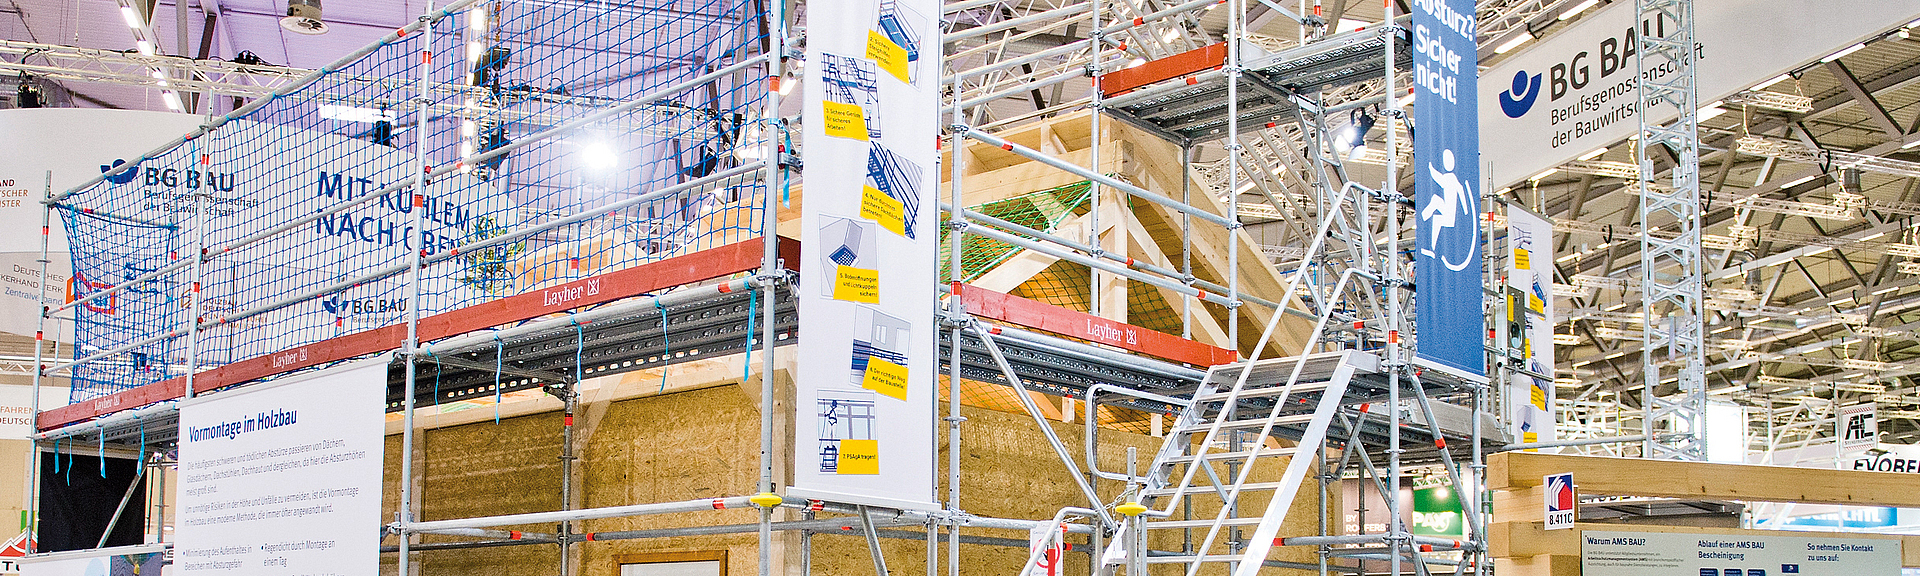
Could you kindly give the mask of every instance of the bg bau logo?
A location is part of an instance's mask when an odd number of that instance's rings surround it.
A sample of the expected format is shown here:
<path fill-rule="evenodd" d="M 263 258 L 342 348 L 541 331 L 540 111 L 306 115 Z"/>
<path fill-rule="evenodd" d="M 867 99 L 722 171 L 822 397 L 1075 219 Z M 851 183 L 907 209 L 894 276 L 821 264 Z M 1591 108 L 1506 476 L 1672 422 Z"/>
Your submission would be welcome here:
<path fill-rule="evenodd" d="M 336 325 L 343 325 L 349 319 L 358 319 L 369 316 L 404 312 L 408 301 L 403 298 L 370 298 L 348 299 L 341 293 L 336 293 L 320 302 L 325 311 L 334 316 Z"/>
<path fill-rule="evenodd" d="M 1511 90 L 1499 94 L 1499 100 L 1503 113 L 1510 118 L 1519 118 L 1529 112 L 1540 93 L 1542 75 L 1538 74 L 1529 75 L 1524 71 L 1518 71 L 1512 81 Z"/>

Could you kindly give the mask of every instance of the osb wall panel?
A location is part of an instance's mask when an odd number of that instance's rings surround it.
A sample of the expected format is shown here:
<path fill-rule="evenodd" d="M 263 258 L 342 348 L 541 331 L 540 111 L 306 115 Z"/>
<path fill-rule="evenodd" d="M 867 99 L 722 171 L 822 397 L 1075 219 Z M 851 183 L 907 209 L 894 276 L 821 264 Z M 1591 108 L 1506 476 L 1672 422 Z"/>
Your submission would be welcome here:
<path fill-rule="evenodd" d="M 757 480 L 759 411 L 740 387 L 729 385 L 612 403 L 581 455 L 581 506 L 594 507 L 752 494 Z M 426 433 L 426 518 L 434 519 L 558 509 L 558 415 L 548 414 L 461 426 Z M 987 517 L 1046 519 L 1062 507 L 1088 505 L 1030 417 L 963 406 L 962 509 Z M 585 543 L 575 547 L 583 576 L 617 576 L 617 557 L 633 554 L 725 550 L 729 576 L 745 576 L 757 573 L 756 535 L 750 533 Z M 551 545 L 423 553 L 423 574 L 552 574 L 558 560 Z M 818 575 L 872 575 L 874 570 L 863 536 L 818 535 L 813 538 L 812 570 Z M 582 531 L 599 532 L 750 523 L 758 518 L 752 510 L 723 511 L 585 521 Z M 962 573 L 972 576 L 1006 576 L 1016 573 L 1027 552 L 1022 548 L 964 544 Z M 1162 444 L 1159 438 L 1101 430 L 1099 459 L 1102 470 L 1126 471 L 1126 447 L 1136 447 L 1142 470 Z M 925 540 L 881 539 L 891 576 L 925 576 Z M 1304 490 L 1282 534 L 1314 534 L 1315 498 Z M 787 574 L 799 574 L 798 536 L 777 532 L 776 560 Z M 1051 422 L 1077 462 L 1081 457 L 1082 425 Z M 388 439 L 388 507 L 397 499 L 398 440 Z M 1286 460 L 1277 458 L 1256 468 L 1249 482 L 1277 480 Z M 1273 558 L 1312 563 L 1312 549 L 1280 548 Z M 1069 553 L 1064 574 L 1086 574 L 1088 555 Z M 1180 550 L 1178 531 L 1154 536 L 1154 549 Z M 1197 497 L 1194 517 L 1210 517 L 1218 508 L 1218 499 Z M 1112 502 L 1123 488 L 1117 481 L 1096 484 L 1101 500 Z M 1025 539 L 1022 531 L 971 529 L 964 534 Z M 945 474 L 948 448 L 942 444 L 937 455 L 942 479 Z M 1265 506 L 1263 497 L 1244 505 L 1255 515 Z M 1155 573 L 1178 574 L 1179 566 L 1156 566 Z M 552 526 L 528 527 L 524 530 L 552 532 Z M 800 518 L 782 510 L 780 520 Z M 392 569 L 392 555 L 386 555 L 384 567 Z M 922 532 L 917 526 L 893 530 Z M 1269 568 L 1271 574 L 1297 573 Z M 1202 572 L 1223 575 L 1222 568 Z"/>
<path fill-rule="evenodd" d="M 491 421 L 419 432 L 424 456 L 423 477 L 421 520 L 436 520 L 557 510 L 560 506 L 559 460 L 561 441 L 561 415 L 551 413 L 502 419 L 497 425 Z M 556 570 L 558 554 L 552 545 L 523 546 L 422 552 L 416 559 L 427 574 L 495 574 L 505 576 L 548 576 Z M 391 519 L 398 500 L 400 436 L 387 437 L 384 519 Z M 553 524 L 499 527 L 505 529 L 552 533 Z M 448 536 L 424 536 L 426 542 L 468 541 L 475 538 Z M 394 554 L 383 555 L 383 572 L 392 573 Z M 397 540 L 389 537 L 382 544 L 395 545 Z"/>

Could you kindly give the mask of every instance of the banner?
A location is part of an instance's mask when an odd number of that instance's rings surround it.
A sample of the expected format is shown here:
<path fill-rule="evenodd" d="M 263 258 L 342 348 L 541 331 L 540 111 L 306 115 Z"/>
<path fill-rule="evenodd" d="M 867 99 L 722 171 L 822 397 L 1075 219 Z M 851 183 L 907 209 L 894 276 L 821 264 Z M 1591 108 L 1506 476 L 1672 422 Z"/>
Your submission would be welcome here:
<path fill-rule="evenodd" d="M 1479 83 L 1481 126 L 1489 137 L 1483 150 L 1490 161 L 1489 185 L 1509 186 L 1598 148 L 1619 142 L 1638 132 L 1635 22 L 1638 18 L 1634 2 L 1615 2 L 1596 8 L 1576 24 L 1485 71 Z M 1920 0 L 1718 0 L 1694 3 L 1698 101 L 1703 107 L 1791 70 L 1816 61 L 1884 31 L 1920 18 Z M 1660 122 L 1673 120 L 1679 111 L 1666 107 L 1656 111 Z M 1790 82 L 1769 89 L 1793 94 Z"/>
<path fill-rule="evenodd" d="M 1832 576 L 1898 576 L 1902 569 L 1901 540 L 1891 536 L 1880 539 L 1819 537 L 1780 531 L 1775 535 L 1691 533 L 1587 531 L 1581 533 L 1581 573 L 1585 576 L 1641 576 L 1652 574 L 1715 576 L 1765 576 L 1770 575 Z"/>
<path fill-rule="evenodd" d="M 189 573 L 229 573 L 268 576 L 327 574 L 338 576 L 376 576 L 379 571 L 385 408 L 388 364 L 384 357 L 182 402 L 181 410 L 174 562 Z"/>
<path fill-rule="evenodd" d="M 1525 360 L 1524 371 L 1516 371 L 1508 384 L 1508 419 L 1512 435 L 1519 442 L 1537 442 L 1555 440 L 1554 383 L 1555 365 L 1553 332 L 1554 304 L 1551 292 L 1554 260 L 1552 223 L 1517 206 L 1507 205 L 1508 237 L 1507 289 L 1505 296 L 1505 328 L 1508 349 L 1520 349 Z"/>
<path fill-rule="evenodd" d="M 32 338 L 37 325 L 41 285 L 39 262 L 41 242 L 38 225 L 45 215 L 42 200 L 50 185 L 56 195 L 101 173 L 101 165 L 111 168 L 115 158 L 134 158 L 195 128 L 206 118 L 196 115 L 141 111 L 70 108 L 41 108 L 0 110 L 0 140 L 15 142 L 6 155 L 0 155 L 0 221 L 11 225 L 0 227 L 0 314 L 0 331 Z M 72 269 L 65 230 L 56 219 L 50 229 L 46 303 L 54 306 L 62 303 Z M 53 321 L 46 330 L 46 339 L 66 343 L 74 342 L 69 321 Z"/>
<path fill-rule="evenodd" d="M 1475 8 L 1472 0 L 1414 0 L 1413 7 L 1415 106 L 1413 128 L 1415 147 L 1416 208 L 1420 224 L 1416 237 L 1417 353 L 1422 358 L 1475 375 L 1485 375 L 1485 330 L 1482 293 L 1481 240 L 1479 233 L 1480 155 L 1475 98 Z"/>
<path fill-rule="evenodd" d="M 1841 452 L 1863 451 L 1877 446 L 1878 430 L 1877 431 L 1876 403 L 1869 402 L 1840 408 L 1836 420 L 1836 435 L 1839 439 Z"/>
<path fill-rule="evenodd" d="M 796 459 L 790 496 L 914 509 L 937 509 L 933 496 L 935 406 L 937 399 L 935 305 L 939 233 L 936 191 L 940 3 L 930 0 L 828 0 L 812 5 L 803 98 L 808 192 L 802 206 L 802 260 L 799 299 L 799 368 L 796 373 Z"/>

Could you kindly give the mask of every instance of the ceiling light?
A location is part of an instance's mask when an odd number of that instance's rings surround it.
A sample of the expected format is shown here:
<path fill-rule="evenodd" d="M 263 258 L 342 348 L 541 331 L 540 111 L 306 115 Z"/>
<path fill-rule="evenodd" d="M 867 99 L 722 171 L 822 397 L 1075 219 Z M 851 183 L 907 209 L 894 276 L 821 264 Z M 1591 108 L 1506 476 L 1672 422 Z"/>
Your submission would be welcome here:
<path fill-rule="evenodd" d="M 328 27 L 322 20 L 321 0 L 287 0 L 286 16 L 280 20 L 281 27 L 289 31 L 305 35 L 319 35 L 327 33 Z"/>
<path fill-rule="evenodd" d="M 604 142 L 595 142 L 585 146 L 581 154 L 582 160 L 587 167 L 599 170 L 612 169 L 618 162 L 617 156 L 608 144 Z"/>
<path fill-rule="evenodd" d="M 1529 178 L 1530 181 L 1536 182 L 1553 175 L 1560 170 L 1557 168 L 1550 168 Z"/>
<path fill-rule="evenodd" d="M 122 16 L 129 27 L 137 30 L 143 28 L 143 24 L 140 21 L 139 17 L 131 6 L 122 5 L 120 9 Z"/>
<path fill-rule="evenodd" d="M 488 16 L 487 9 L 485 4 L 479 4 L 469 11 L 468 16 L 468 25 L 469 29 L 477 32 L 482 32 L 486 30 L 488 26 Z"/>
<path fill-rule="evenodd" d="M 1126 68 L 1132 68 L 1140 66 L 1146 64 L 1146 59 L 1142 58 L 1134 58 L 1126 64 Z"/>
<path fill-rule="evenodd" d="M 1495 48 L 1495 54 L 1503 54 L 1512 50 L 1533 39 L 1530 33 L 1524 33 L 1502 44 Z"/>
<path fill-rule="evenodd" d="M 1596 149 L 1578 157 L 1578 160 L 1583 161 L 1591 160 L 1600 156 L 1609 150 L 1607 147 L 1601 147 Z"/>
<path fill-rule="evenodd" d="M 1754 90 L 1759 90 L 1767 88 L 1773 85 L 1787 80 L 1792 77 L 1790 73 L 1784 73 L 1754 87 Z"/>
<path fill-rule="evenodd" d="M 177 112 L 183 112 L 184 108 L 177 94 L 171 91 L 162 92 L 163 100 L 168 108 Z"/>
<path fill-rule="evenodd" d="M 1824 58 L 1820 59 L 1822 63 L 1831 63 L 1845 56 L 1853 53 L 1865 48 L 1866 44 L 1863 42 L 1849 47 Z"/>
<path fill-rule="evenodd" d="M 151 57 L 155 55 L 154 48 L 152 44 L 146 40 L 136 40 L 136 48 L 140 54 Z"/>
<path fill-rule="evenodd" d="M 323 104 L 318 108 L 321 118 L 361 123 L 372 123 L 380 121 L 391 121 L 395 120 L 395 114 L 389 110 L 385 110 L 344 105 Z"/>
<path fill-rule="evenodd" d="M 1161 37 L 1163 43 L 1171 43 L 1180 37 L 1178 28 L 1169 28 Z"/>
<path fill-rule="evenodd" d="M 1563 12 L 1558 16 L 1558 20 L 1564 21 L 1570 19 L 1580 13 L 1596 5 L 1599 0 L 1585 0 Z"/>

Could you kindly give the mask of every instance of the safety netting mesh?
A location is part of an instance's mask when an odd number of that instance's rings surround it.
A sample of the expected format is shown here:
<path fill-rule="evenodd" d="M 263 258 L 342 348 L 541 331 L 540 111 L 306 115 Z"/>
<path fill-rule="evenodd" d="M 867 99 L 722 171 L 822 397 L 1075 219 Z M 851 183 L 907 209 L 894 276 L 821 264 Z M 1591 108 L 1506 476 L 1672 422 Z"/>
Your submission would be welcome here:
<path fill-rule="evenodd" d="M 968 210 L 1041 232 L 1052 233 L 1067 218 L 1086 214 L 1090 208 L 1091 184 L 1084 181 L 971 206 Z M 961 262 L 965 281 L 973 281 L 1020 252 L 1022 248 L 1013 244 L 975 234 L 963 236 Z M 946 230 L 942 229 L 940 239 L 942 273 L 950 269 L 951 252 Z M 1031 236 L 1015 233 L 1023 237 Z"/>
<path fill-rule="evenodd" d="M 73 297 L 85 298 L 121 284 L 126 288 L 75 308 L 78 363 L 73 370 L 73 401 L 83 400 L 179 376 L 188 366 L 188 327 L 199 298 L 198 367 L 212 367 L 360 331 L 404 323 L 410 300 L 407 272 L 414 249 L 421 254 L 419 314 L 425 316 L 758 236 L 766 189 L 759 170 L 766 137 L 774 134 L 762 115 L 768 84 L 763 64 L 723 70 L 767 52 L 763 0 L 678 0 L 600 1 L 519 0 L 454 4 L 433 14 L 432 26 L 400 37 L 198 138 L 138 161 L 136 167 L 65 198 L 56 208 L 73 246 Z M 475 162 L 472 156 L 506 147 L 510 152 Z M 455 250 L 491 238 L 497 245 Z M 209 258 L 195 265 L 192 255 L 204 248 Z"/>

